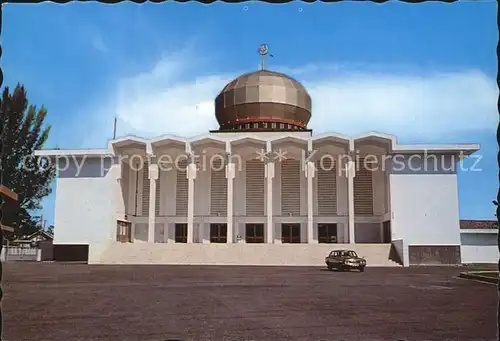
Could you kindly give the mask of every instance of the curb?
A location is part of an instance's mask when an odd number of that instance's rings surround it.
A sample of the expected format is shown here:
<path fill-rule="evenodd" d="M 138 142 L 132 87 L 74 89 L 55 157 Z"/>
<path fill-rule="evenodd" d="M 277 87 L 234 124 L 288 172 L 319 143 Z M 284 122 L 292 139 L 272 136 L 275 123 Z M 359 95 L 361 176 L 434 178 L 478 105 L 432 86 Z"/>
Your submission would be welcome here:
<path fill-rule="evenodd" d="M 483 282 L 494 284 L 498 284 L 499 280 L 499 278 L 493 278 L 488 276 L 484 276 L 480 274 L 486 272 L 494 272 L 492 271 L 478 271 L 476 272 L 461 272 L 458 277 L 466 279 L 470 279 L 478 281 Z"/>

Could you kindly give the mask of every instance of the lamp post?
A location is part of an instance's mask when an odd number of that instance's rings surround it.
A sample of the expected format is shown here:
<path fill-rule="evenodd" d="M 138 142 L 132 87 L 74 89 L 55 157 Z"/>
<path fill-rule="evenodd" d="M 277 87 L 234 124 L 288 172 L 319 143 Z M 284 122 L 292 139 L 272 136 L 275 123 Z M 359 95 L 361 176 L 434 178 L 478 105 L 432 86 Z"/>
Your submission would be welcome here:
<path fill-rule="evenodd" d="M 3 214 L 1 209 L 2 205 L 5 201 L 4 196 L 11 200 L 18 201 L 18 195 L 10 190 L 5 186 L 0 184 L 0 254 L 3 248 L 3 235 L 4 231 L 14 232 L 14 230 L 12 227 L 6 226 L 1 223 Z M 3 291 L 1 287 L 1 282 L 3 271 L 2 263 L 0 260 L 0 340 L 3 339 L 3 319 L 1 305 L 1 301 L 3 297 Z M 5 252 L 8 252 L 7 248 Z M 1 177 L 1 172 L 0 176 Z"/>

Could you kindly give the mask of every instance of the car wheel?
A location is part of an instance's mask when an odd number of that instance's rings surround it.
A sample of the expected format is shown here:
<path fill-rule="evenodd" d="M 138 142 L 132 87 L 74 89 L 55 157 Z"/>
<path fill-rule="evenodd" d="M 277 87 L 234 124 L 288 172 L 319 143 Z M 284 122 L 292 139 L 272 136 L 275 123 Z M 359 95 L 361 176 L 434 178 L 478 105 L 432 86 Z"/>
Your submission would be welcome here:
<path fill-rule="evenodd" d="M 361 267 L 359 271 L 362 272 L 364 272 L 364 267 Z"/>
<path fill-rule="evenodd" d="M 331 271 L 333 270 L 333 267 L 331 265 L 327 265 L 328 270 Z"/>

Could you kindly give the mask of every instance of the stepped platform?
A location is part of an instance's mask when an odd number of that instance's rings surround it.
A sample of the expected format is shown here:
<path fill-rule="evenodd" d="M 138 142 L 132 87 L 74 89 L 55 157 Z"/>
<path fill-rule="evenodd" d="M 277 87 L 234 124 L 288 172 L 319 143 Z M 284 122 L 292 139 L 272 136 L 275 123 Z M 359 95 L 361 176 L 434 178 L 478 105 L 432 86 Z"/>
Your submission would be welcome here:
<path fill-rule="evenodd" d="M 245 244 L 241 243 L 231 244 L 205 244 L 157 243 L 120 243 L 116 242 L 107 244 L 91 244 L 89 250 L 89 264 L 154 264 L 177 265 L 227 265 L 258 266 L 325 266 L 324 259 L 333 249 L 352 249 L 360 256 L 366 258 L 368 267 L 396 267 L 401 265 L 390 259 L 391 244 Z"/>

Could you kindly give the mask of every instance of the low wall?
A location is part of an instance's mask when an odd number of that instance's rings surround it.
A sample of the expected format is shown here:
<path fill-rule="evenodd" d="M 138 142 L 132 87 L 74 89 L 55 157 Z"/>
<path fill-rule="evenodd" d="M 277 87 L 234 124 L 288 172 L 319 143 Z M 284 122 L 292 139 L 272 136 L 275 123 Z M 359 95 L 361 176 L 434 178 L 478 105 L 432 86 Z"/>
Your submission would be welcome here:
<path fill-rule="evenodd" d="M 37 248 L 28 248 L 20 247 L 4 246 L 1 251 L 0 255 L 0 259 L 2 262 L 17 261 L 41 261 L 41 250 Z"/>
<path fill-rule="evenodd" d="M 391 242 L 391 249 L 390 258 L 394 261 L 406 267 L 409 266 L 408 246 L 405 247 L 403 239 L 396 239 Z"/>
<path fill-rule="evenodd" d="M 461 245 L 408 245 L 409 265 L 457 265 L 461 264 Z"/>
<path fill-rule="evenodd" d="M 68 261 L 66 262 L 75 261 L 84 262 L 88 261 L 89 255 L 89 245 L 81 245 L 59 244 L 53 244 L 53 256 L 55 261 Z"/>
<path fill-rule="evenodd" d="M 324 259 L 333 249 L 351 249 L 356 251 L 358 255 L 366 258 L 368 266 L 400 266 L 389 259 L 390 244 L 259 244 L 218 244 L 144 243 L 113 243 L 108 245 L 106 249 L 90 247 L 89 263 L 100 264 L 171 264 L 194 265 L 232 265 L 277 266 L 325 266 Z"/>

